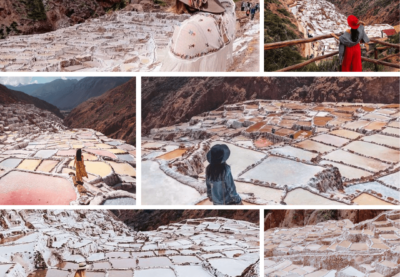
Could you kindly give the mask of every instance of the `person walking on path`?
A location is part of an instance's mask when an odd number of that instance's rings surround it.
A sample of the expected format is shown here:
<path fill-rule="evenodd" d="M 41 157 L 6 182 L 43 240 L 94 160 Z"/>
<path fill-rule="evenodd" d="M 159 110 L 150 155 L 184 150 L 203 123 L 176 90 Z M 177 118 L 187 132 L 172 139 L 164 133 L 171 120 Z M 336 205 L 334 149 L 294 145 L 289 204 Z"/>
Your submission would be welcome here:
<path fill-rule="evenodd" d="M 78 269 L 75 274 L 74 277 L 86 277 L 86 263 L 79 263 L 79 265 Z"/>
<path fill-rule="evenodd" d="M 188 13 L 192 16 L 176 26 L 172 37 L 169 43 L 167 56 L 163 62 L 161 71 L 177 72 L 186 71 L 196 72 L 201 71 L 216 72 L 227 71 L 228 65 L 232 58 L 233 48 L 233 42 L 235 38 L 236 30 L 236 20 L 235 3 L 231 0 L 176 0 L 175 6 L 169 10 L 177 14 Z"/>
<path fill-rule="evenodd" d="M 242 201 L 241 198 L 237 192 L 235 184 L 232 175 L 230 166 L 226 162 L 230 155 L 230 151 L 227 145 L 223 144 L 218 144 L 213 146 L 207 154 L 207 159 L 209 164 L 206 169 L 206 177 L 207 195 L 210 201 L 215 205 L 242 205 Z"/>
<path fill-rule="evenodd" d="M 244 11 L 246 6 L 246 2 L 244 1 L 242 1 L 241 6 L 241 11 Z"/>
<path fill-rule="evenodd" d="M 349 25 L 351 29 L 346 30 L 342 36 L 338 37 L 333 33 L 331 35 L 340 41 L 339 48 L 339 60 L 342 66 L 342 72 L 362 72 L 361 49 L 360 43 L 367 43 L 370 41 L 364 30 L 363 22 L 358 20 L 357 16 L 351 15 L 347 19 Z"/>
<path fill-rule="evenodd" d="M 79 184 L 83 184 L 83 179 L 81 178 L 85 177 L 88 178 L 88 175 L 85 168 L 84 161 L 84 156 L 82 155 L 82 151 L 81 149 L 77 149 L 74 164 L 75 169 L 76 167 L 76 182 Z"/>
<path fill-rule="evenodd" d="M 251 12 L 251 20 L 254 20 L 254 17 L 256 12 L 256 8 L 254 5 L 251 9 L 250 14 Z"/>

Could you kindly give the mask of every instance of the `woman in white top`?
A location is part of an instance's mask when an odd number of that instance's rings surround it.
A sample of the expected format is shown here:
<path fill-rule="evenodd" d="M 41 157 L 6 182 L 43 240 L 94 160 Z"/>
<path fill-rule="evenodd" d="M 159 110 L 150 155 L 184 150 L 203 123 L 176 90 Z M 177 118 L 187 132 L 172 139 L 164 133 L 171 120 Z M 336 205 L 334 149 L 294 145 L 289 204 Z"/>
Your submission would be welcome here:
<path fill-rule="evenodd" d="M 168 45 L 168 53 L 166 58 L 163 62 L 162 71 L 207 71 L 211 72 L 220 71 L 226 71 L 232 57 L 233 45 L 236 29 L 236 24 L 235 3 L 231 0 L 176 0 L 175 6 L 171 9 L 174 13 L 181 14 L 187 12 L 192 16 L 174 28 L 174 34 Z"/>

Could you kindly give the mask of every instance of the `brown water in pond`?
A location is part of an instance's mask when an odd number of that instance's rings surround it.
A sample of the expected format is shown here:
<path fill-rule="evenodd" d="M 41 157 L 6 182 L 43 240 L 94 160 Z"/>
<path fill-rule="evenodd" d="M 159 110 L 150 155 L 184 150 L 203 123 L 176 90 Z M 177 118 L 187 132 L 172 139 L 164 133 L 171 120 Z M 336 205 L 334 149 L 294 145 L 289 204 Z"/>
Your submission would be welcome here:
<path fill-rule="evenodd" d="M 269 140 L 265 138 L 260 138 L 255 141 L 254 140 L 254 145 L 258 148 L 263 148 L 273 145 L 274 143 Z"/>
<path fill-rule="evenodd" d="M 334 118 L 332 117 L 314 117 L 314 125 L 319 126 L 325 126 L 327 122 L 328 122 Z"/>
<path fill-rule="evenodd" d="M 245 130 L 248 132 L 253 132 L 258 131 L 261 127 L 265 125 L 265 122 L 256 122 L 258 123 L 254 124 Z"/>
<path fill-rule="evenodd" d="M 272 129 L 277 127 L 270 125 L 266 125 L 264 126 L 258 131 L 263 132 L 272 132 Z"/>
<path fill-rule="evenodd" d="M 294 135 L 294 139 L 301 138 L 306 138 L 312 136 L 312 131 L 307 131 L 301 130 L 297 132 Z"/>
<path fill-rule="evenodd" d="M 177 149 L 165 154 L 158 157 L 156 158 L 166 160 L 171 160 L 182 156 L 187 150 L 185 149 Z"/>
<path fill-rule="evenodd" d="M 362 193 L 362 194 L 354 199 L 353 202 L 358 204 L 359 205 L 394 205 L 390 203 L 377 198 L 371 195 L 366 193 Z"/>
<path fill-rule="evenodd" d="M 386 105 L 380 108 L 400 108 L 400 104 L 388 104 L 390 105 Z"/>
<path fill-rule="evenodd" d="M 385 122 L 373 122 L 369 124 L 365 127 L 363 128 L 366 130 L 380 130 L 384 128 L 382 127 L 385 127 L 387 123 Z"/>
<path fill-rule="evenodd" d="M 366 106 L 363 106 L 362 108 L 364 111 L 371 112 L 375 110 L 375 108 Z"/>
<path fill-rule="evenodd" d="M 290 129 L 280 128 L 282 129 L 276 130 L 275 134 L 281 136 L 288 136 L 295 133 L 296 131 Z"/>
<path fill-rule="evenodd" d="M 352 114 L 345 113 L 339 112 L 331 112 L 331 114 L 337 116 L 341 118 L 350 119 L 352 118 Z"/>

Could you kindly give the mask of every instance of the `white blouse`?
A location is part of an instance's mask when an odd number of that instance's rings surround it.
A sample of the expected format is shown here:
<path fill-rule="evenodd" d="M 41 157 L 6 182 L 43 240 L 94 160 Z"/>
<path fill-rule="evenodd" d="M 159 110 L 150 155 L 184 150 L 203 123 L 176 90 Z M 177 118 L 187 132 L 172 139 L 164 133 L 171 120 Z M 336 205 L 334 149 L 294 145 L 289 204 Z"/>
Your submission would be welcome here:
<path fill-rule="evenodd" d="M 175 27 L 174 33 L 168 45 L 168 54 L 162 65 L 161 71 L 226 71 L 228 63 L 231 59 L 236 30 L 236 24 L 235 3 L 231 0 L 222 0 L 221 3 L 226 10 L 223 14 L 215 14 L 198 11 L 180 25 Z"/>

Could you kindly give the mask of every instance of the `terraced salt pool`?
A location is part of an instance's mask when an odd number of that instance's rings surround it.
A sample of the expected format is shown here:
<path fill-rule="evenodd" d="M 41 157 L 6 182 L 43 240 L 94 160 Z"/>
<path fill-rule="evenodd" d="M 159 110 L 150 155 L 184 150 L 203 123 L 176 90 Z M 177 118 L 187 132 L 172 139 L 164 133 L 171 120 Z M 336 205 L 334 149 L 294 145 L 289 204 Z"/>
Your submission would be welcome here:
<path fill-rule="evenodd" d="M 341 150 L 337 150 L 335 151 L 330 153 L 322 157 L 324 158 L 332 160 L 338 162 L 343 162 L 347 164 L 352 164 L 357 165 L 357 166 L 371 171 L 376 172 L 387 169 L 389 165 L 370 158 L 360 156 L 346 151 Z"/>
<path fill-rule="evenodd" d="M 13 171 L 0 179 L 0 204 L 3 205 L 69 205 L 71 201 L 76 200 L 77 196 L 71 183 L 65 179 L 61 178 L 38 174 Z"/>
<path fill-rule="evenodd" d="M 142 161 L 142 172 L 146 172 L 146 178 L 142 180 L 142 203 L 145 205 L 162 205 L 191 204 L 200 198 L 200 193 L 195 189 L 183 184 L 164 174 L 159 167 L 158 163 L 153 161 Z"/>
<path fill-rule="evenodd" d="M 295 189 L 289 192 L 288 193 L 285 197 L 284 202 L 289 205 L 304 205 L 305 202 L 309 205 L 344 205 L 346 204 L 340 202 L 331 200 L 327 198 L 317 195 L 306 190 L 302 189 L 298 188 L 300 189 Z"/>
<path fill-rule="evenodd" d="M 376 158 L 382 160 L 390 162 L 400 162 L 400 151 L 392 149 L 382 146 L 361 141 L 354 141 L 344 147 L 344 149 L 347 149 L 363 155 Z"/>
<path fill-rule="evenodd" d="M 338 163 L 334 163 L 336 162 L 322 160 L 320 163 L 322 165 L 330 164 L 333 166 L 338 168 L 342 176 L 351 180 L 353 179 L 357 179 L 363 177 L 367 177 L 373 175 L 373 173 L 360 169 L 345 165 Z"/>
<path fill-rule="evenodd" d="M 322 167 L 309 165 L 291 160 L 275 156 L 271 156 L 266 159 L 260 164 L 246 172 L 240 177 L 264 181 L 273 182 L 282 185 L 306 184 L 315 174 L 322 171 L 324 169 Z"/>
<path fill-rule="evenodd" d="M 386 197 L 391 197 L 396 199 L 400 201 L 400 191 L 395 190 L 385 186 L 377 182 L 367 182 L 369 183 L 364 183 L 345 187 L 345 192 L 349 194 L 355 193 L 357 189 L 361 191 L 365 190 L 369 190 L 367 189 L 373 190 L 385 196 Z"/>
<path fill-rule="evenodd" d="M 276 148 L 271 150 L 270 153 L 273 154 L 280 154 L 285 156 L 289 156 L 293 157 L 298 158 L 301 160 L 304 160 L 309 161 L 313 158 L 314 158 L 319 155 L 316 153 L 315 153 L 290 146 L 285 146 L 281 148 Z"/>
<path fill-rule="evenodd" d="M 266 155 L 263 153 L 247 149 L 228 143 L 221 142 L 217 141 L 212 143 L 211 147 L 217 144 L 226 144 L 229 148 L 231 153 L 229 159 L 227 160 L 227 164 L 230 165 L 232 172 L 234 178 L 238 177 L 238 174 L 250 165 L 255 163 L 264 157 Z M 204 163 L 205 167 L 209 164 L 207 161 Z"/>

